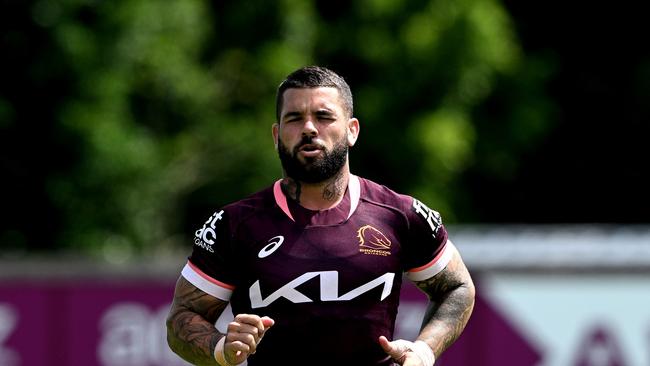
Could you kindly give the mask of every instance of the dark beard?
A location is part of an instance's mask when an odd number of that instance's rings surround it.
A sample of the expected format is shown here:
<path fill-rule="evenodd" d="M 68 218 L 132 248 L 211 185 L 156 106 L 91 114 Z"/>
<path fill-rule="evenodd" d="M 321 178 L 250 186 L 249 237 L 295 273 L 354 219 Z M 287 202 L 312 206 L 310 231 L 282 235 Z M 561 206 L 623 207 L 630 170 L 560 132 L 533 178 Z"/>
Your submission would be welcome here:
<path fill-rule="evenodd" d="M 347 161 L 348 147 L 346 138 L 344 138 L 335 145 L 331 151 L 327 151 L 323 148 L 323 156 L 314 158 L 306 158 L 303 164 L 297 156 L 299 148 L 303 145 L 312 143 L 311 138 L 306 136 L 298 143 L 291 154 L 281 139 L 278 142 L 278 152 L 281 163 L 287 176 L 297 181 L 305 183 L 318 183 L 323 182 L 338 174 Z"/>

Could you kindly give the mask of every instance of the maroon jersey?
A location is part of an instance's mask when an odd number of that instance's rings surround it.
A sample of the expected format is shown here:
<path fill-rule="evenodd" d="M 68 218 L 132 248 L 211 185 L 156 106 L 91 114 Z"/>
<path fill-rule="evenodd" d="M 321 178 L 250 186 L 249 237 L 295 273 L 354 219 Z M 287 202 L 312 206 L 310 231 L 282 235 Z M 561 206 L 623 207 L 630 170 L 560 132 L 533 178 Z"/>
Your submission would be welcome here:
<path fill-rule="evenodd" d="M 399 194 L 368 180 L 352 176 L 344 198 L 335 208 L 322 211 L 311 211 L 286 198 L 280 189 L 280 182 L 243 200 L 227 205 L 212 215 L 196 233 L 194 250 L 182 272 L 183 276 L 198 288 L 220 299 L 231 302 L 233 313 L 251 313 L 274 318 L 275 324 L 266 334 L 256 353 L 248 358 L 248 365 L 391 365 L 392 361 L 381 348 L 377 340 L 380 334 L 392 339 L 403 273 L 414 282 L 428 279 L 444 269 L 451 257 L 446 232 L 439 214 L 412 197 Z"/>

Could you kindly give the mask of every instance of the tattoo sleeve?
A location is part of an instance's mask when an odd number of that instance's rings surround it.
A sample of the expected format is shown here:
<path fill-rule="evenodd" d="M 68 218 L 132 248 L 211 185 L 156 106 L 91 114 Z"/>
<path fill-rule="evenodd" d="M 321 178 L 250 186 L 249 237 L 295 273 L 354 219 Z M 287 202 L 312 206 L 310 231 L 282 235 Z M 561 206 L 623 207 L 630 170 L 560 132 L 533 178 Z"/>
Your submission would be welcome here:
<path fill-rule="evenodd" d="M 167 340 L 171 349 L 185 360 L 196 365 L 217 365 L 213 355 L 215 345 L 223 335 L 217 331 L 214 324 L 228 303 L 215 298 L 198 289 L 181 276 L 176 285 L 173 303 L 167 319 Z"/>
<path fill-rule="evenodd" d="M 417 282 L 417 286 L 428 295 L 430 301 L 424 317 L 421 331 L 418 339 L 425 341 L 433 350 L 437 358 L 459 337 L 468 322 L 474 306 L 475 289 L 470 275 L 461 259 L 459 254 L 455 251 L 450 262 L 445 269 L 430 279 Z"/>

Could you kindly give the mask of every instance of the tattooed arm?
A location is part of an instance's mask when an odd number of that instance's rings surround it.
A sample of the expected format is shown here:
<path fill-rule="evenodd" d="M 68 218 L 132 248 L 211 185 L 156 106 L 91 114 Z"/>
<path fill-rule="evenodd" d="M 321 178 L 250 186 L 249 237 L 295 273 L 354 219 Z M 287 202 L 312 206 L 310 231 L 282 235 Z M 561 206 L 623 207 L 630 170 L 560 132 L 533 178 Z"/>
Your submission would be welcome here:
<path fill-rule="evenodd" d="M 228 303 L 207 294 L 194 286 L 181 276 L 177 281 L 172 306 L 167 319 L 167 340 L 171 349 L 188 362 L 198 365 L 218 365 L 214 357 L 215 345 L 223 335 L 213 325 L 226 307 Z"/>
<path fill-rule="evenodd" d="M 415 342 L 402 340 L 390 341 L 384 336 L 380 337 L 379 342 L 385 352 L 402 365 L 432 365 L 439 356 L 459 337 L 468 321 L 474 306 L 475 289 L 470 275 L 455 247 L 451 245 L 448 250 L 453 250 L 452 257 L 446 268 L 431 278 L 426 280 L 416 282 L 417 286 L 429 296 L 429 304 L 423 320 L 421 331 Z"/>
<path fill-rule="evenodd" d="M 170 348 L 185 360 L 197 365 L 237 365 L 245 361 L 249 355 L 255 353 L 257 346 L 268 329 L 274 324 L 274 320 L 266 316 L 262 317 L 254 314 L 237 314 L 227 327 L 227 334 L 223 334 L 217 331 L 214 324 L 227 306 L 228 302 L 216 298 L 197 288 L 181 276 L 177 282 L 172 306 L 167 319 L 167 338 Z M 215 348 L 219 349 L 215 355 Z"/>
<path fill-rule="evenodd" d="M 452 246 L 453 253 L 452 258 L 444 270 L 428 280 L 420 281 L 415 284 L 428 295 L 430 301 L 424 317 L 421 331 L 418 338 L 429 345 L 437 358 L 459 337 L 468 322 L 474 306 L 475 288 L 470 275 L 457 250 Z"/>

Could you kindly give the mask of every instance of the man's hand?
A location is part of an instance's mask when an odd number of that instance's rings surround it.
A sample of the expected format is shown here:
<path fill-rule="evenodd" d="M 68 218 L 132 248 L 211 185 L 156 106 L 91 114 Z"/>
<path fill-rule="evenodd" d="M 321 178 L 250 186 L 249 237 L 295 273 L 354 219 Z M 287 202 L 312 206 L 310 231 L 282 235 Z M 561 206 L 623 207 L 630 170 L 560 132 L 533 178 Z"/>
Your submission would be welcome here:
<path fill-rule="evenodd" d="M 274 320 L 268 317 L 260 317 L 256 315 L 248 314 L 238 314 L 233 321 L 228 324 L 226 336 L 222 338 L 217 345 L 215 352 L 215 357 L 219 363 L 224 366 L 235 365 L 242 363 L 247 359 L 249 355 L 254 354 L 266 331 L 274 324 Z"/>
<path fill-rule="evenodd" d="M 379 336 L 379 343 L 386 353 L 390 356 L 399 364 L 405 366 L 433 366 L 435 359 L 433 352 L 426 343 L 419 341 L 413 342 L 402 340 L 389 341 L 385 336 Z"/>

